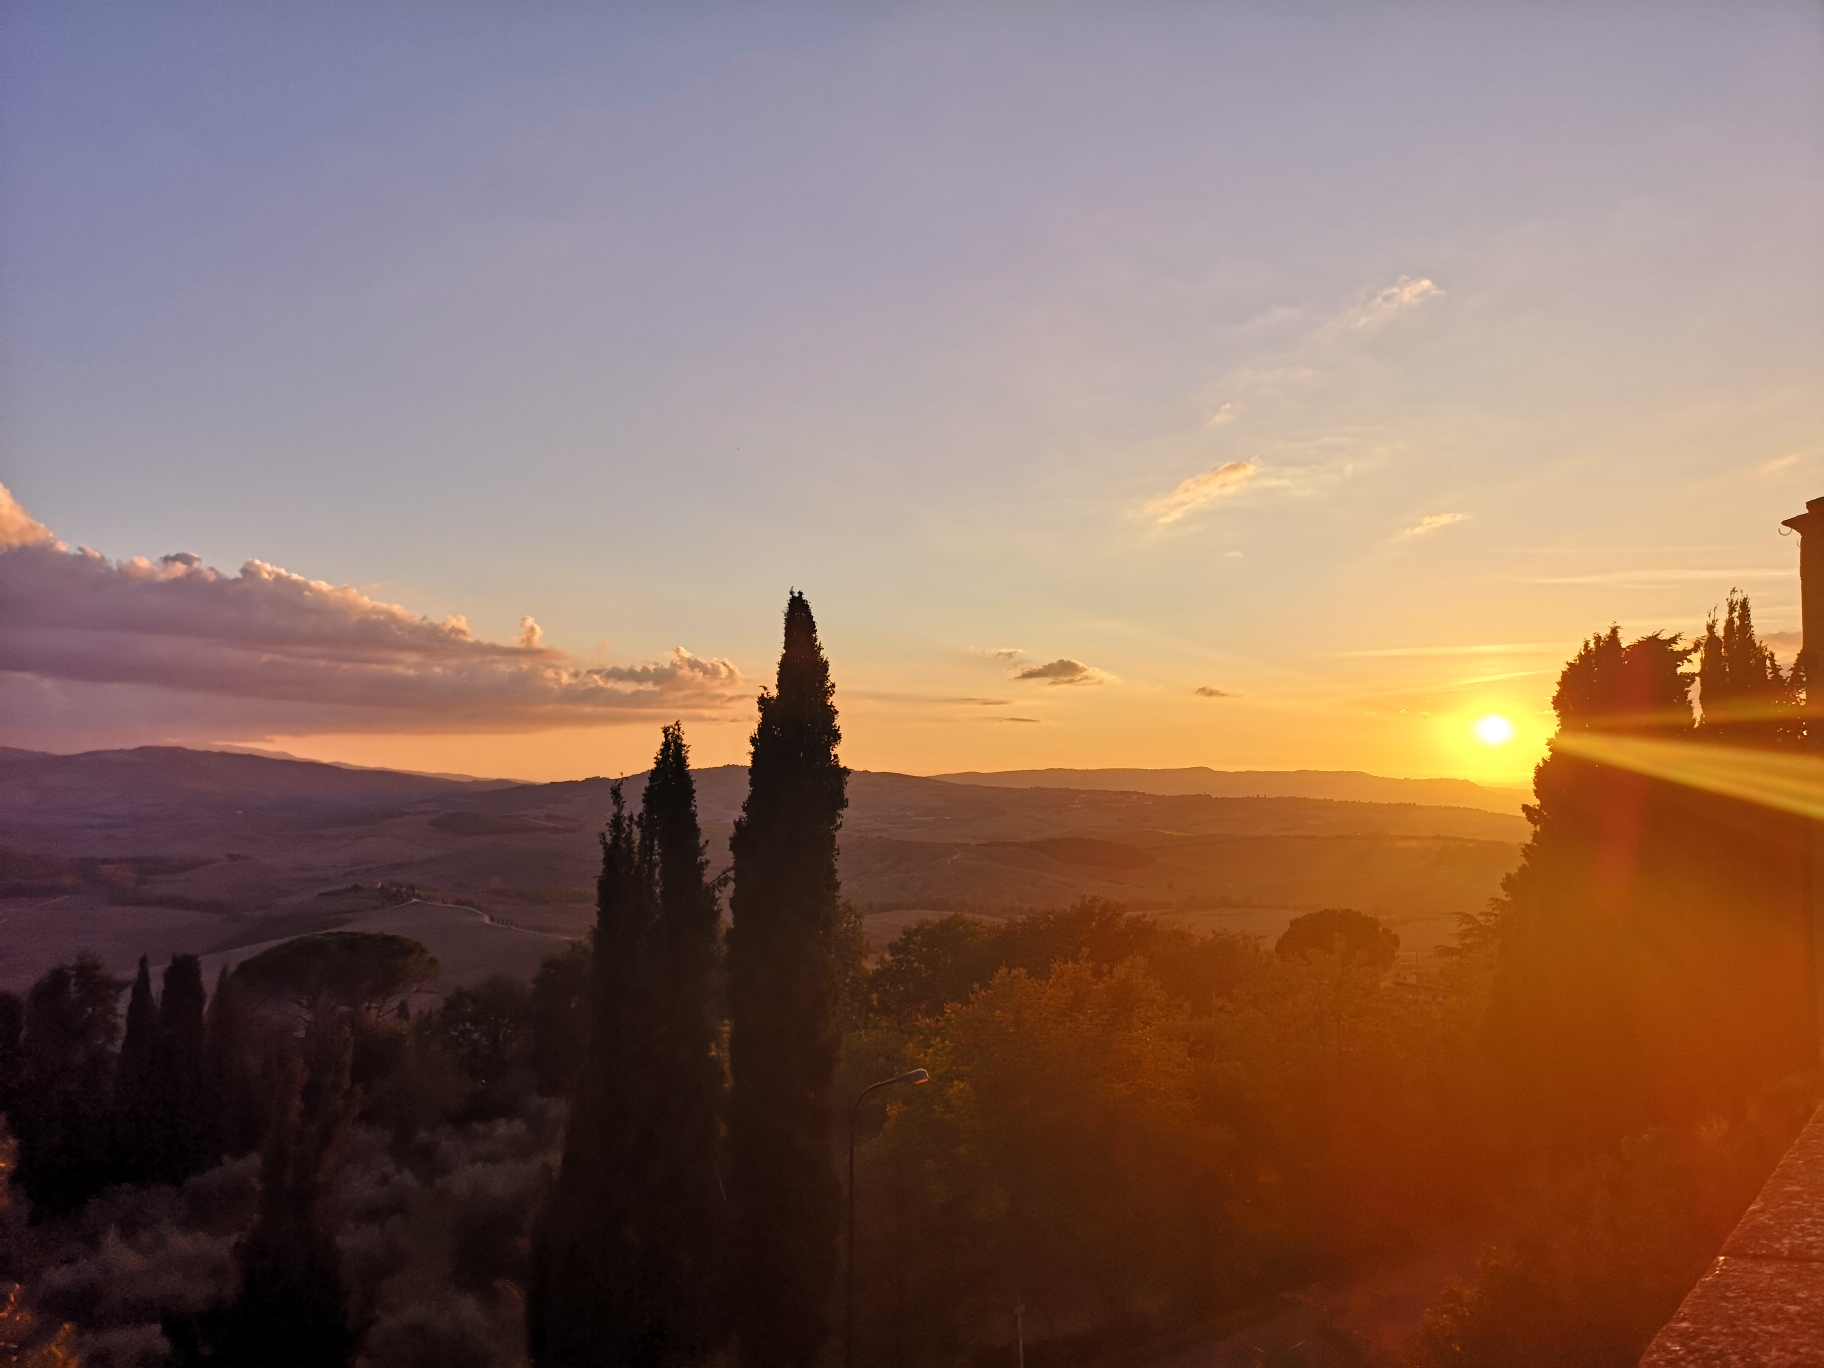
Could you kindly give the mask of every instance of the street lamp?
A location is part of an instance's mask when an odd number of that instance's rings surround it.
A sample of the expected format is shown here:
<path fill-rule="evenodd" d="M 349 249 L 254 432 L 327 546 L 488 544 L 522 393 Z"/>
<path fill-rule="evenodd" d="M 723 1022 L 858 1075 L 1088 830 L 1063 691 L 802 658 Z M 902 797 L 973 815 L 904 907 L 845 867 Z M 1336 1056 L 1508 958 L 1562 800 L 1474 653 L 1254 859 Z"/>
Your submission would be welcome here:
<path fill-rule="evenodd" d="M 859 1107 L 868 1095 L 879 1089 L 898 1084 L 920 1085 L 929 1081 L 929 1072 L 921 1067 L 870 1085 L 858 1095 L 851 1109 L 848 1139 L 847 1255 L 846 1264 L 845 1335 L 845 1368 L 853 1368 L 854 1255 L 855 1217 L 855 1138 Z"/>

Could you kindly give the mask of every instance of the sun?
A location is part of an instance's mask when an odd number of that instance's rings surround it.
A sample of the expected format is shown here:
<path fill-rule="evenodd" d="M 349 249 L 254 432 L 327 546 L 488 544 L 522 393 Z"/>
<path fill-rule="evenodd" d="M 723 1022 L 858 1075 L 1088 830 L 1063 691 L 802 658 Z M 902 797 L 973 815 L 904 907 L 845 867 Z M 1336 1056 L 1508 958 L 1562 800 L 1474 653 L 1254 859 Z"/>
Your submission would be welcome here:
<path fill-rule="evenodd" d="M 1514 733 L 1514 726 L 1508 719 L 1497 714 L 1491 714 L 1483 717 L 1474 724 L 1475 733 L 1482 742 L 1491 746 L 1499 746 L 1509 741 Z"/>

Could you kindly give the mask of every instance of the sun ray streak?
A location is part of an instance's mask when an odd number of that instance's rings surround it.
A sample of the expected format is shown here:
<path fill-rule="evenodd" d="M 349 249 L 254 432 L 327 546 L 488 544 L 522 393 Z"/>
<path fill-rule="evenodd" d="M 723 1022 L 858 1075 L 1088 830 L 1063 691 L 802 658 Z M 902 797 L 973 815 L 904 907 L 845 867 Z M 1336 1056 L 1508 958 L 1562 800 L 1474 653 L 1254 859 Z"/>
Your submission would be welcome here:
<path fill-rule="evenodd" d="M 1824 820 L 1824 759 L 1802 754 L 1585 731 L 1561 732 L 1552 743 L 1554 749 L 1592 762 L 1617 766 L 1640 774 L 1818 820 Z"/>

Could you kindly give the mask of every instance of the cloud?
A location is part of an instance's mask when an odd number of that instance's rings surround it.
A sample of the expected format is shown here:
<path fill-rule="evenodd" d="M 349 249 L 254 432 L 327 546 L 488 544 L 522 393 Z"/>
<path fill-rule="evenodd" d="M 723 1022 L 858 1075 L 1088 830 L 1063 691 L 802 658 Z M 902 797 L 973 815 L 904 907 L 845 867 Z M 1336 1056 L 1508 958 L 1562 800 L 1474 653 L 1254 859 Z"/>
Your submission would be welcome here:
<path fill-rule="evenodd" d="M 1072 685 L 1097 685 L 1114 680 L 1112 675 L 1073 659 L 1060 658 L 1046 664 L 1028 667 L 1017 672 L 1013 677 L 1017 680 L 1032 680 L 1045 681 L 1049 686 Z"/>
<path fill-rule="evenodd" d="M 56 544 L 56 540 L 48 527 L 31 517 L 18 503 L 11 493 L 4 485 L 0 485 L 0 551 L 16 547 L 46 544 Z"/>
<path fill-rule="evenodd" d="M 1790 468 L 1797 464 L 1801 458 L 1801 453 L 1793 453 L 1766 462 L 1761 468 L 1761 473 L 1768 474 L 1777 473 Z"/>
<path fill-rule="evenodd" d="M 1458 512 L 1450 512 L 1427 515 L 1416 524 L 1403 530 L 1399 535 L 1402 538 L 1416 538 L 1469 520 L 1470 514 Z"/>
<path fill-rule="evenodd" d="M 1789 581 L 1796 577 L 1791 567 L 1771 568 L 1706 569 L 1677 567 L 1677 568 L 1620 570 L 1563 576 L 1508 576 L 1510 582 L 1540 585 L 1585 586 L 1601 585 L 1622 588 L 1648 588 L 1696 582 L 1735 583 L 1767 581 Z"/>
<path fill-rule="evenodd" d="M 1192 691 L 1195 696 L 1216 699 L 1225 699 L 1239 697 L 1239 694 L 1205 685 L 1199 686 Z"/>
<path fill-rule="evenodd" d="M 1041 719 L 1015 716 L 1000 716 L 981 719 L 986 721 L 998 723 L 1029 723 L 1034 724 L 1039 723 Z"/>
<path fill-rule="evenodd" d="M 1225 402 L 1214 412 L 1210 415 L 1206 422 L 1206 426 L 1212 428 L 1224 425 L 1234 420 L 1237 416 L 1236 405 L 1232 402 Z"/>
<path fill-rule="evenodd" d="M 1376 330 L 1394 318 L 1410 311 L 1430 299 L 1441 297 L 1446 293 L 1429 278 L 1416 278 L 1402 275 L 1398 280 L 1342 314 L 1335 321 L 1335 325 L 1357 333 Z"/>
<path fill-rule="evenodd" d="M 1759 632 L 1759 639 L 1780 657 L 1788 660 L 1797 655 L 1803 644 L 1803 633 L 1796 630 L 1782 631 Z"/>
<path fill-rule="evenodd" d="M 1151 501 L 1144 506 L 1144 512 L 1161 527 L 1176 522 L 1192 512 L 1213 502 L 1232 497 L 1242 492 L 1260 471 L 1258 463 L 1250 461 L 1237 461 L 1223 464 L 1203 474 L 1187 478 L 1169 493 Z"/>
<path fill-rule="evenodd" d="M 213 709 L 224 730 L 258 734 L 362 730 L 483 731 L 600 723 L 719 705 L 741 695 L 743 678 L 733 663 L 675 648 L 661 661 L 617 666 L 587 665 L 541 644 L 543 631 L 528 616 L 514 645 L 478 640 L 460 616 L 434 622 L 407 609 L 252 559 L 231 576 L 186 553 L 113 562 L 86 547 L 71 553 L 7 496 L 0 500 L 0 524 L 9 539 L 0 552 L 0 664 L 11 698 L 39 698 L 79 713 L 106 695 L 108 708 L 157 715 L 157 700 L 121 700 L 118 688 L 221 700 Z M 32 733 L 16 715 L 9 733 Z M 193 704 L 165 710 L 195 718 Z"/>
<path fill-rule="evenodd" d="M 973 653 L 993 659 L 1009 662 L 1017 659 L 1024 653 L 1022 648 L 1004 647 L 1000 648 L 971 648 Z"/>
<path fill-rule="evenodd" d="M 1576 652 L 1577 642 L 1553 642 L 1468 644 L 1380 648 L 1341 652 L 1336 653 L 1338 658 L 1394 658 L 1477 655 L 1543 654 L 1551 655 L 1563 652 Z"/>

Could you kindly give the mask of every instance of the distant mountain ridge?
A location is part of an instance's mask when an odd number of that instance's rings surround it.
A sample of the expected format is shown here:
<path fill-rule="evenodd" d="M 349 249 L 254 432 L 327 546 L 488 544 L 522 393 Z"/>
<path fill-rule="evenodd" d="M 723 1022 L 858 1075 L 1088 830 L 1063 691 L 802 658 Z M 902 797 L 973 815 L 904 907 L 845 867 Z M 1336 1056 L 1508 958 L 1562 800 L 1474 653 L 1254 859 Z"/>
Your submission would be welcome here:
<path fill-rule="evenodd" d="M 930 776 L 946 782 L 994 787 L 1121 791 L 1168 795 L 1200 794 L 1221 797 L 1300 797 L 1348 801 L 1469 807 L 1512 814 L 1531 796 L 1522 789 L 1492 787 L 1457 778 L 1392 778 L 1355 771 L 1294 770 L 1290 771 L 1218 770 L 1200 766 L 1174 769 L 1107 768 L 1103 769 L 1052 768 L 990 772 L 957 772 Z"/>

